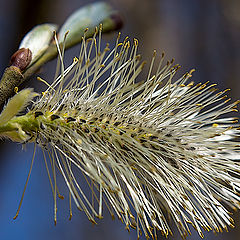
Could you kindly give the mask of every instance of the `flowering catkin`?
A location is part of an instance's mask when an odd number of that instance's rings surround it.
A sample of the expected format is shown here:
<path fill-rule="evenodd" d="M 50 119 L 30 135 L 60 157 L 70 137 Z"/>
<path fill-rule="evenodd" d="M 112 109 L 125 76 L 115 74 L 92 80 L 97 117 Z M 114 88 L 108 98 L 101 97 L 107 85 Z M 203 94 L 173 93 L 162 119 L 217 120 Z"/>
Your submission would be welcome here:
<path fill-rule="evenodd" d="M 70 67 L 64 68 L 63 52 L 58 44 L 61 74 L 53 82 L 40 97 L 33 101 L 33 106 L 26 114 L 13 117 L 6 123 L 0 125 L 0 135 L 8 137 L 20 142 L 34 142 L 41 146 L 54 198 L 55 222 L 56 220 L 56 197 L 58 193 L 56 175 L 59 170 L 64 178 L 70 193 L 70 207 L 72 198 L 79 209 L 83 210 L 94 224 L 96 217 L 101 218 L 104 204 L 112 216 L 116 215 L 126 226 L 136 228 L 138 238 L 142 232 L 148 237 L 156 238 L 158 229 L 165 236 L 172 233 L 168 223 L 169 219 L 173 220 L 182 236 L 188 235 L 190 223 L 203 237 L 202 230 L 212 230 L 218 232 L 233 226 L 233 221 L 227 208 L 240 208 L 239 145 L 237 139 L 239 132 L 236 118 L 225 116 L 235 110 L 238 102 L 230 103 L 224 91 L 219 92 L 213 84 L 195 84 L 189 80 L 192 70 L 174 82 L 173 78 L 179 66 L 169 62 L 165 65 L 163 56 L 154 74 L 156 52 L 155 51 L 146 79 L 142 79 L 140 74 L 144 65 L 137 54 L 138 41 L 134 39 L 132 48 L 127 38 L 121 44 L 118 36 L 115 48 L 110 50 L 108 44 L 101 53 L 101 36 L 96 40 L 97 31 L 92 39 L 82 41 L 79 58 L 75 58 Z M 76 169 L 80 170 L 91 191 L 90 197 L 84 193 L 75 173 Z M 28 89 L 26 95 L 33 91 Z M 7 105 L 4 111 L 9 110 Z M 50 175 L 49 166 L 52 171 Z"/>

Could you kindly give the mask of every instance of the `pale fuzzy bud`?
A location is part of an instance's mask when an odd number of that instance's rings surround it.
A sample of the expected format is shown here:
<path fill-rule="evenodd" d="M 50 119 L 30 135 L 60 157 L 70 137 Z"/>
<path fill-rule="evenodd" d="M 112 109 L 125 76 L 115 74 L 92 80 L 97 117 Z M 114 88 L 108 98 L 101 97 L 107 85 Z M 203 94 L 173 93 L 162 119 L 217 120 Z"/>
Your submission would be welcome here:
<path fill-rule="evenodd" d="M 32 58 L 31 63 L 35 62 L 45 51 L 48 47 L 50 43 L 53 38 L 53 32 L 57 30 L 57 25 L 53 24 L 43 24 L 35 27 L 29 32 L 27 33 L 23 39 L 20 44 L 19 49 L 24 48 L 29 49 L 32 53 Z"/>
<path fill-rule="evenodd" d="M 117 26 L 112 26 L 111 30 L 115 30 L 118 26 L 119 29 L 120 21 L 115 14 L 115 10 L 114 12 L 110 5 L 104 2 L 99 2 L 97 3 L 90 4 L 84 7 L 79 9 L 72 14 L 65 22 L 61 28 L 59 32 L 59 41 L 60 43 L 64 41 L 65 35 L 68 31 L 68 33 L 66 41 L 66 45 L 73 45 L 81 41 L 82 39 L 83 34 L 86 28 L 89 28 L 89 31 L 95 31 L 95 27 L 107 20 L 112 18 L 113 14 L 115 16 L 112 24 Z"/>

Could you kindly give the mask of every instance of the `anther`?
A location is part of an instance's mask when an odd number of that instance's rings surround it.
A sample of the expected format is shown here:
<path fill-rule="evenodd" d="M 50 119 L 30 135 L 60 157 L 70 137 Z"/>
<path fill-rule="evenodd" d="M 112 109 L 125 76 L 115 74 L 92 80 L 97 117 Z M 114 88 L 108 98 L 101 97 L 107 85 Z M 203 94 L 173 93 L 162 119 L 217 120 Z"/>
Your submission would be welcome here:
<path fill-rule="evenodd" d="M 87 120 L 83 119 L 78 120 L 83 123 L 86 123 L 86 121 Z"/>
<path fill-rule="evenodd" d="M 76 121 L 76 119 L 71 117 L 68 117 L 66 120 L 67 123 L 74 121 Z"/>
<path fill-rule="evenodd" d="M 133 138 L 137 136 L 137 134 L 136 133 L 132 133 L 131 136 Z"/>
<path fill-rule="evenodd" d="M 96 133 L 100 131 L 99 130 L 98 128 L 94 128 L 94 132 Z"/>
<path fill-rule="evenodd" d="M 116 122 L 112 125 L 117 126 L 121 124 L 121 122 Z"/>
<path fill-rule="evenodd" d="M 140 143 L 148 142 L 147 141 L 147 140 L 141 138 L 139 139 Z"/>
<path fill-rule="evenodd" d="M 57 116 L 59 115 L 54 114 L 53 113 L 50 117 L 51 121 L 53 121 L 61 117 Z"/>
<path fill-rule="evenodd" d="M 35 119 L 36 118 L 43 115 L 44 114 L 40 111 L 36 111 L 34 114 Z"/>
<path fill-rule="evenodd" d="M 158 137 L 156 136 L 149 136 L 149 140 L 152 141 L 158 139 Z"/>
<path fill-rule="evenodd" d="M 89 129 L 86 128 L 82 130 L 86 133 L 89 133 L 90 132 Z"/>

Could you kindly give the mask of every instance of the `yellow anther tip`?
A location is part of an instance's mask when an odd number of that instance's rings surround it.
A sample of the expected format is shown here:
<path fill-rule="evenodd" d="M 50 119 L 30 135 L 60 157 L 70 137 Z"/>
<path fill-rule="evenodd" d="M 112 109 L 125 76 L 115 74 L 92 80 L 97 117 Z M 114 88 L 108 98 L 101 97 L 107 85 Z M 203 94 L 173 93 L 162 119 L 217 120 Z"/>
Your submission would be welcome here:
<path fill-rule="evenodd" d="M 18 93 L 18 87 L 15 87 L 14 90 L 15 93 Z"/>

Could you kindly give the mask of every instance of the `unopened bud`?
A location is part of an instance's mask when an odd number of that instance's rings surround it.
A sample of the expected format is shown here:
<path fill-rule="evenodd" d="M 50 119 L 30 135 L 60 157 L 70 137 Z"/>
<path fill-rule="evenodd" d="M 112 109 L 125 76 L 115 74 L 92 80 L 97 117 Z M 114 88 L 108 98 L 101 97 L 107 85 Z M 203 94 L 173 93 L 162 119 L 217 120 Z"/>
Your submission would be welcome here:
<path fill-rule="evenodd" d="M 15 52 L 12 56 L 10 61 L 10 65 L 13 66 L 18 67 L 23 72 L 30 63 L 32 59 L 32 53 L 30 49 L 26 48 L 21 48 Z"/>
<path fill-rule="evenodd" d="M 53 38 L 53 32 L 57 30 L 57 26 L 54 24 L 43 24 L 35 27 L 29 32 L 26 34 L 21 43 L 19 47 L 19 49 L 23 48 L 27 48 L 31 50 L 32 54 L 32 58 L 31 63 L 35 62 L 46 50 L 49 46 L 50 43 Z"/>

